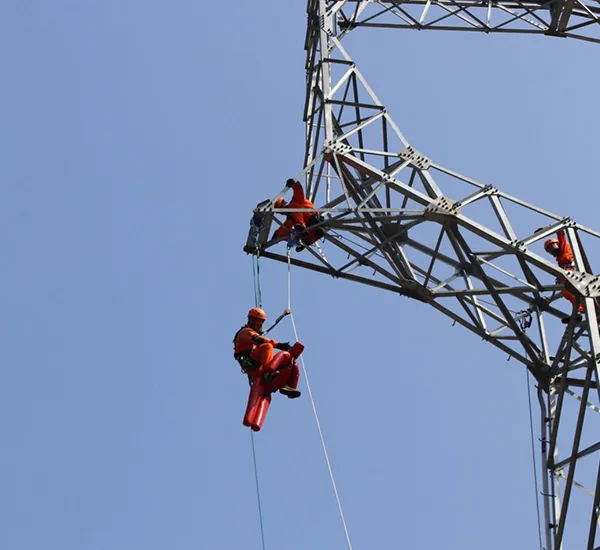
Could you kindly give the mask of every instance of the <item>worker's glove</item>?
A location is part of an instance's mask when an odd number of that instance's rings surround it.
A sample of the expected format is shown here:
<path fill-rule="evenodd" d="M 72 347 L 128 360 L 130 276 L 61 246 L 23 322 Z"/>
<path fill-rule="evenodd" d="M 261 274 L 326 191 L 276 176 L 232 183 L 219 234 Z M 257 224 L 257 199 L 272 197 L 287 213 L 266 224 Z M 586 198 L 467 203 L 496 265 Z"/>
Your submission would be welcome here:
<path fill-rule="evenodd" d="M 274 347 L 282 351 L 289 351 L 291 348 L 291 346 L 289 342 L 280 342 Z"/>
<path fill-rule="evenodd" d="M 289 178 L 286 182 L 286 187 L 289 188 L 293 187 L 295 180 L 291 178 Z"/>

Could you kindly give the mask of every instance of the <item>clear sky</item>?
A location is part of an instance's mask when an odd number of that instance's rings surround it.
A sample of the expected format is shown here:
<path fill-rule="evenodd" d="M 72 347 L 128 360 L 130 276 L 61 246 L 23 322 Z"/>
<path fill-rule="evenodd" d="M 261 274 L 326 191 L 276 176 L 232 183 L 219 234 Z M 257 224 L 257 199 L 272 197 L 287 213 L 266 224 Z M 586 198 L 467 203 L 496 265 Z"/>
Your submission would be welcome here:
<path fill-rule="evenodd" d="M 261 548 L 249 432 L 241 426 L 248 386 L 232 358 L 231 340 L 253 302 L 251 259 L 242 252 L 252 207 L 281 190 L 283 182 L 302 168 L 303 132 L 305 2 L 262 2 L 6 0 L 0 15 L 0 266 L 0 548 L 8 550 L 249 550 Z M 525 377 L 522 366 L 424 305 L 380 291 L 294 269 L 292 305 L 355 550 L 381 548 L 488 550 L 538 547 Z M 597 229 L 597 224 L 598 72 L 599 46 L 554 38 L 401 31 L 351 35 L 346 46 L 411 143 L 437 162 Z M 293 402 L 276 396 L 263 431 L 256 438 L 268 550 L 344 549 L 345 543 L 307 395 Z M 262 263 L 264 304 L 273 319 L 286 307 L 286 271 L 280 264 Z M 280 340 L 292 339 L 291 325 L 284 321 L 273 335 Z"/>

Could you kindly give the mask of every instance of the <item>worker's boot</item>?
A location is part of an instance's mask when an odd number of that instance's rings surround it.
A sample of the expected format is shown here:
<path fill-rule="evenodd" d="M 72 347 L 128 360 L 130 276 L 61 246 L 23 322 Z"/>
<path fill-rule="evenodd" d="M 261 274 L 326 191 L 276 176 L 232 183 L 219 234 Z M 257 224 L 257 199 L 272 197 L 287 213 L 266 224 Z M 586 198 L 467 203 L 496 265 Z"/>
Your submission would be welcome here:
<path fill-rule="evenodd" d="M 284 386 L 279 389 L 280 393 L 287 396 L 288 398 L 293 399 L 300 397 L 301 393 L 301 392 L 287 385 Z"/>

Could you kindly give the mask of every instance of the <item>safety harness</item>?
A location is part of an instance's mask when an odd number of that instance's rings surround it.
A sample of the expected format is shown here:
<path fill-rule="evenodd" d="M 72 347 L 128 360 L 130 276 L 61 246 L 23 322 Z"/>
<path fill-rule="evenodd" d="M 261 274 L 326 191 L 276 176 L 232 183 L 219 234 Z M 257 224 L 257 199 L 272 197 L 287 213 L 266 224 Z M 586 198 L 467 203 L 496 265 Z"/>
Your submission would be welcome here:
<path fill-rule="evenodd" d="M 260 367 L 260 364 L 251 358 L 252 349 L 240 352 L 235 353 L 235 345 L 238 335 L 244 328 L 248 328 L 246 324 L 237 331 L 233 339 L 234 349 L 234 359 L 237 361 L 241 368 L 242 373 L 246 374 L 250 371 L 254 370 Z"/>

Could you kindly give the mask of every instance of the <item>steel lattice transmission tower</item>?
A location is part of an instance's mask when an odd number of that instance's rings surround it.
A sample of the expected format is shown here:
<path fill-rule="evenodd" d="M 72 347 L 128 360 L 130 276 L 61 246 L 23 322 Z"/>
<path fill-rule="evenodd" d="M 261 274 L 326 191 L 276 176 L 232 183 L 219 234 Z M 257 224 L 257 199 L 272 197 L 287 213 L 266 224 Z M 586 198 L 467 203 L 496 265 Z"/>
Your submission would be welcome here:
<path fill-rule="evenodd" d="M 537 382 L 542 440 L 537 452 L 543 473 L 539 497 L 543 504 L 543 525 L 545 550 L 599 549 L 600 463 L 600 348 L 599 317 L 600 278 L 594 276 L 582 244 L 600 238 L 600 234 L 567 218 L 559 217 L 435 163 L 409 144 L 342 44 L 344 36 L 362 27 L 384 27 L 548 34 L 600 42 L 600 5 L 597 0 L 553 0 L 546 2 L 451 0 L 422 1 L 308 0 L 308 29 L 305 40 L 307 85 L 304 119 L 306 124 L 306 152 L 301 178 L 309 195 L 325 218 L 326 239 L 323 249 L 312 247 L 290 260 L 295 265 L 423 301 L 525 365 Z M 256 207 L 254 219 L 260 226 L 252 228 L 245 251 L 287 263 L 282 243 L 268 239 L 273 225 L 279 223 L 271 200 Z M 575 271 L 562 271 L 541 249 L 539 242 L 563 228 L 575 253 Z M 559 292 L 566 287 L 585 307 L 584 322 L 577 322 L 570 304 Z M 559 321 L 572 316 L 566 327 Z"/>

